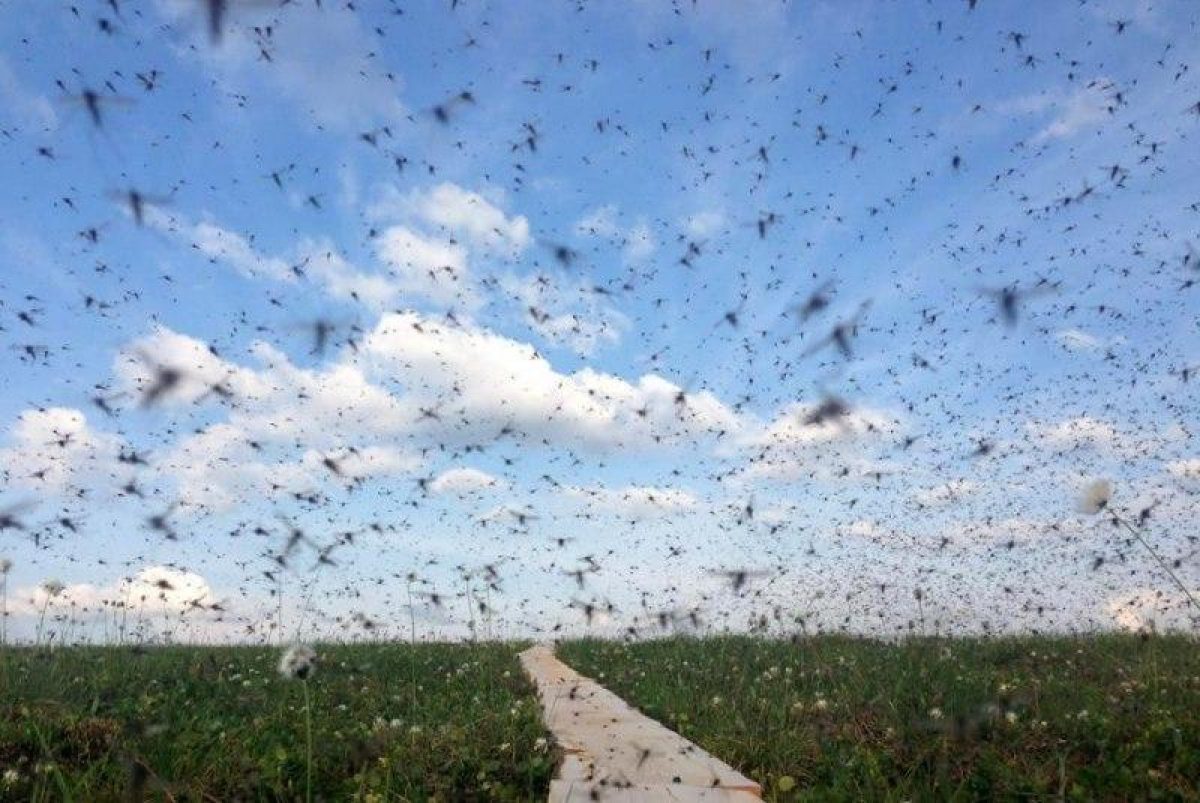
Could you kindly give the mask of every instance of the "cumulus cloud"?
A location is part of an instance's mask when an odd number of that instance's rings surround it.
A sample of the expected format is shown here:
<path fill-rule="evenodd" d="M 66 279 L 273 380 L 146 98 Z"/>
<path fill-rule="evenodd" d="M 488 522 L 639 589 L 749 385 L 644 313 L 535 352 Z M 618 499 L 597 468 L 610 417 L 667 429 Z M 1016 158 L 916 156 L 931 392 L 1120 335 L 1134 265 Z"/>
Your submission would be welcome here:
<path fill-rule="evenodd" d="M 474 468 L 467 467 L 449 469 L 441 473 L 429 483 L 429 490 L 436 494 L 449 494 L 464 495 L 476 493 L 503 485 L 502 481 L 488 473 Z"/>
<path fill-rule="evenodd" d="M 164 406 L 223 404 L 226 417 L 184 437 L 158 458 L 157 466 L 175 478 L 184 502 L 218 508 L 248 496 L 300 490 L 327 482 L 342 483 L 416 470 L 420 463 L 412 455 L 421 444 L 480 444 L 505 436 L 552 448 L 651 450 L 741 431 L 742 418 L 709 392 L 684 393 L 678 385 L 652 373 L 631 381 L 587 368 L 563 374 L 530 346 L 475 325 L 451 326 L 414 312 L 385 314 L 363 338 L 356 352 L 346 348 L 333 361 L 316 368 L 301 368 L 269 344 L 257 343 L 250 350 L 251 363 L 240 364 L 213 354 L 203 342 L 163 327 L 131 343 L 114 363 L 120 391 L 135 397 L 155 381 L 155 366 L 167 366 L 180 373 L 179 383 L 161 398 Z M 328 457 L 341 466 L 341 477 L 324 464 Z"/>
<path fill-rule="evenodd" d="M 385 187 L 379 200 L 369 207 L 367 216 L 386 225 L 376 242 L 376 252 L 405 294 L 415 294 L 439 304 L 472 308 L 480 304 L 478 278 L 471 272 L 470 261 L 474 254 L 497 255 L 512 259 L 524 251 L 531 241 L 529 222 L 521 215 L 510 216 L 482 195 L 451 183 L 443 183 L 430 188 L 402 194 L 392 184 Z"/>
<path fill-rule="evenodd" d="M 794 402 L 785 406 L 771 419 L 765 422 L 747 422 L 733 442 L 734 447 L 747 456 L 747 462 L 734 479 L 741 481 L 756 479 L 789 480 L 804 477 L 827 480 L 852 476 L 857 479 L 878 478 L 893 472 L 893 466 L 871 458 L 868 451 L 872 446 L 900 430 L 899 422 L 882 411 L 864 407 L 844 410 L 840 415 L 825 415 L 821 404 Z M 837 456 L 839 469 L 835 472 L 828 459 L 832 453 Z"/>
<path fill-rule="evenodd" d="M 265 256 L 256 251 L 249 239 L 210 222 L 202 221 L 189 226 L 173 227 L 181 236 L 190 239 L 193 247 L 211 261 L 225 263 L 244 275 L 254 278 L 267 278 L 277 281 L 291 281 L 295 277 L 285 260 Z M 161 213 L 156 213 L 150 219 L 164 221 L 160 226 L 165 225 L 165 220 Z"/>
<path fill-rule="evenodd" d="M 214 603 L 219 603 L 207 581 L 199 574 L 168 566 L 146 566 L 133 575 L 106 585 L 96 585 L 87 583 L 63 584 L 60 591 L 50 582 L 15 590 L 13 614 L 40 614 L 44 607 L 57 612 L 68 611 L 83 616 L 117 610 L 136 611 L 159 614 L 182 614 L 209 609 Z"/>
<path fill-rule="evenodd" d="M 8 484 L 45 491 L 61 491 L 69 487 L 91 482 L 108 475 L 112 471 L 123 442 L 120 437 L 94 430 L 82 412 L 74 408 L 53 407 L 44 409 L 29 409 L 19 415 L 9 434 L 10 445 L 0 450 L 0 470 Z"/>
<path fill-rule="evenodd" d="M 383 199 L 369 209 L 371 218 L 388 222 L 374 242 L 380 266 L 364 267 L 353 264 L 327 239 L 303 238 L 283 255 L 265 253 L 257 247 L 252 236 L 243 235 L 213 220 L 192 221 L 183 216 L 152 209 L 147 212 L 147 223 L 187 244 L 211 262 L 227 265 L 246 277 L 289 284 L 314 283 L 334 299 L 358 301 L 376 312 L 395 305 L 400 298 L 419 297 L 437 304 L 473 308 L 480 303 L 479 286 L 469 266 L 472 251 L 516 257 L 527 248 L 531 240 L 528 221 L 522 216 L 509 216 L 481 195 L 446 182 L 425 190 L 401 195 L 390 185 Z"/>
<path fill-rule="evenodd" d="M 1144 458 L 1164 448 L 1182 436 L 1175 428 L 1167 427 L 1144 433 L 1120 428 L 1112 422 L 1090 416 L 1080 416 L 1055 422 L 1027 421 L 1025 428 L 1034 444 L 1049 448 L 1061 454 L 1085 449 L 1115 455 L 1127 459 Z"/>
<path fill-rule="evenodd" d="M 257 249 L 251 237 L 244 236 L 211 221 L 192 222 L 181 216 L 165 214 L 157 210 L 147 212 L 147 223 L 187 243 L 211 262 L 227 265 L 246 277 L 295 285 L 302 281 L 315 283 L 333 298 L 356 301 L 377 310 L 394 303 L 409 287 L 404 278 L 360 268 L 344 258 L 329 241 L 306 238 L 300 241 L 287 257 L 266 254 Z"/>
<path fill-rule="evenodd" d="M 420 295 L 435 302 L 452 305 L 458 302 L 471 307 L 478 303 L 477 295 L 467 271 L 467 250 L 461 246 L 425 236 L 403 225 L 398 225 L 389 228 L 380 235 L 377 244 L 377 252 L 381 260 L 389 267 L 404 291 Z"/>
<path fill-rule="evenodd" d="M 498 285 L 520 306 L 531 329 L 554 345 L 565 346 L 581 356 L 589 356 L 605 345 L 615 344 L 629 325 L 628 319 L 583 280 L 570 278 L 560 274 L 541 274 L 525 277 L 503 276 Z"/>
<path fill-rule="evenodd" d="M 758 448 L 787 448 L 851 438 L 867 434 L 886 434 L 894 432 L 898 426 L 895 421 L 880 411 L 867 408 L 851 409 L 840 415 L 821 415 L 821 406 L 817 404 L 796 402 L 788 405 L 782 409 L 776 418 L 764 426 L 749 431 L 739 440 L 743 445 Z"/>
<path fill-rule="evenodd" d="M 478 193 L 469 191 L 451 183 L 442 183 L 425 192 L 411 195 L 409 202 L 419 216 L 427 222 L 452 232 L 464 234 L 473 244 L 481 247 L 518 253 L 530 244 L 530 226 L 525 216 L 509 216 Z"/>
<path fill-rule="evenodd" d="M 555 370 L 549 361 L 528 345 L 473 325 L 448 326 L 410 312 L 385 315 L 364 339 L 361 348 L 362 359 L 372 372 L 402 379 L 408 388 L 408 397 L 427 409 L 436 409 L 438 417 L 425 420 L 423 428 L 450 439 L 494 437 L 502 431 L 559 445 L 606 449 L 667 444 L 740 427 L 739 417 L 708 391 L 680 396 L 680 387 L 652 373 L 632 382 L 587 368 L 565 375 Z"/>
<path fill-rule="evenodd" d="M 322 461 L 327 457 L 336 460 L 342 471 L 339 482 L 403 472 L 414 468 L 418 462 L 393 443 L 381 443 L 409 430 L 417 411 L 368 379 L 348 358 L 317 369 L 300 368 L 271 346 L 258 342 L 250 352 L 258 365 L 241 365 L 214 355 L 203 342 L 160 326 L 151 334 L 132 343 L 117 360 L 114 370 L 125 392 L 136 395 L 154 381 L 152 365 L 167 366 L 181 373 L 179 384 L 161 400 L 164 406 L 224 403 L 230 409 L 227 420 L 211 424 L 179 440 L 158 459 L 158 467 L 176 479 L 181 499 L 191 504 L 221 508 L 247 497 L 312 488 L 328 480 L 332 472 Z M 210 391 L 219 382 L 228 396 L 218 396 Z"/>

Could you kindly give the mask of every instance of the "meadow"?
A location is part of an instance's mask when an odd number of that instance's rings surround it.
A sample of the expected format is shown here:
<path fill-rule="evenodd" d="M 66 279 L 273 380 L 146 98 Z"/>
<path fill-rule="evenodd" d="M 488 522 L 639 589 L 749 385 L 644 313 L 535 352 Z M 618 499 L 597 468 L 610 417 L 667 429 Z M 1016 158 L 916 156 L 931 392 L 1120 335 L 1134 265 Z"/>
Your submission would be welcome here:
<path fill-rule="evenodd" d="M 390 644 L 320 645 L 317 668 L 307 681 L 283 678 L 277 671 L 281 650 L 263 647 L 78 647 L 52 650 L 0 648 L 0 774 L 11 769 L 17 776 L 0 777 L 0 799 L 42 801 L 166 800 L 185 801 L 278 800 L 542 800 L 556 761 L 541 725 L 534 693 L 518 665 L 513 644 Z M 306 691 L 312 707 L 311 724 L 304 714 Z M 309 760 L 307 728 L 312 725 L 312 752 Z"/>
<path fill-rule="evenodd" d="M 594 640 L 565 644 L 558 652 L 563 660 L 760 783 L 767 800 L 1200 800 L 1200 643 L 1186 638 L 1107 635 L 1082 638 L 914 639 L 894 644 L 826 635 L 794 643 L 745 637 L 679 638 L 624 644 Z"/>
<path fill-rule="evenodd" d="M 560 658 L 762 784 L 767 800 L 1200 800 L 1200 644 L 1184 637 L 1107 635 L 1082 638 L 915 639 L 895 644 L 826 635 L 794 641 L 737 636 L 675 637 L 641 642 L 573 641 L 559 645 Z M 317 645 L 319 661 L 306 681 L 279 676 L 280 649 L 261 647 L 133 647 L 4 648 L 0 668 L 0 800 L 169 800 L 543 800 L 558 756 L 516 658 L 523 643 Z"/>

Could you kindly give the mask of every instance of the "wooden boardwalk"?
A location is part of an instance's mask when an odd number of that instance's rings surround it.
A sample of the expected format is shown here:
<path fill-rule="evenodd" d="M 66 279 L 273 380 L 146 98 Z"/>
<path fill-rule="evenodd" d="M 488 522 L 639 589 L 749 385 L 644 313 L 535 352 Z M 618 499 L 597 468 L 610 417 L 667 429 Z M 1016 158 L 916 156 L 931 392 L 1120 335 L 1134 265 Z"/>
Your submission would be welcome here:
<path fill-rule="evenodd" d="M 760 799 L 761 787 L 670 729 L 634 710 L 623 700 L 594 681 L 579 674 L 557 659 L 550 648 L 539 644 L 520 654 L 521 665 L 537 687 L 546 725 L 565 754 L 556 779 L 551 783 L 549 803 L 579 803 L 596 800 L 618 803 L 622 801 L 725 801 L 729 803 L 751 803 Z"/>

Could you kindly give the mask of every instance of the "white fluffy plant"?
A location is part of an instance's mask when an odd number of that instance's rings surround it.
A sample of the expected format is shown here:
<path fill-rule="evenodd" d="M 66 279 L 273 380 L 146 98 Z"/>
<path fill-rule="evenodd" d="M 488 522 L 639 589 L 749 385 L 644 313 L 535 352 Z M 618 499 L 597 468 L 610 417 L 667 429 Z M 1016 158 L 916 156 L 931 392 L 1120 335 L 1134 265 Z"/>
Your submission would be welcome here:
<path fill-rule="evenodd" d="M 1114 522 L 1124 527 L 1152 556 L 1166 575 L 1174 582 L 1191 606 L 1200 612 L 1200 606 L 1195 597 L 1173 570 L 1170 565 L 1149 542 L 1142 531 L 1117 512 L 1111 504 L 1114 491 L 1112 483 L 1106 479 L 1095 479 L 1085 484 L 1077 503 L 1078 511 L 1085 515 L 1096 515 L 1106 512 Z"/>
<path fill-rule="evenodd" d="M 300 680 L 303 691 L 305 723 L 306 729 L 306 803 L 312 803 L 312 771 L 313 767 L 312 754 L 312 715 L 308 681 L 316 670 L 317 654 L 310 646 L 303 644 L 294 644 L 286 649 L 281 655 L 278 667 L 279 674 L 286 680 Z"/>

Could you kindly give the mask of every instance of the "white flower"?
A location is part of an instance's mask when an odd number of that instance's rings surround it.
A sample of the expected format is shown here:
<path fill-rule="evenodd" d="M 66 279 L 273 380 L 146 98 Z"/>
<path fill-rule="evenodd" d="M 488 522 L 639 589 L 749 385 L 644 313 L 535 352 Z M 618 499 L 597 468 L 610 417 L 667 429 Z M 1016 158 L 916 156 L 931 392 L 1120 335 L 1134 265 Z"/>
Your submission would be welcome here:
<path fill-rule="evenodd" d="M 5 770 L 2 777 L 4 786 L 7 787 L 14 785 L 20 780 L 20 775 L 17 770 L 10 768 Z"/>
<path fill-rule="evenodd" d="M 1092 480 L 1084 489 L 1078 503 L 1078 510 L 1085 515 L 1094 515 L 1105 509 L 1108 505 L 1112 495 L 1112 487 L 1111 482 L 1105 479 Z"/>
<path fill-rule="evenodd" d="M 282 654 L 278 669 L 280 675 L 287 679 L 307 679 L 314 671 L 317 658 L 315 651 L 309 646 L 302 644 L 297 644 L 290 647 Z"/>
<path fill-rule="evenodd" d="M 943 715 L 943 711 L 938 707 L 930 708 L 929 714 L 930 718 L 934 720 L 938 720 L 942 719 Z"/>

